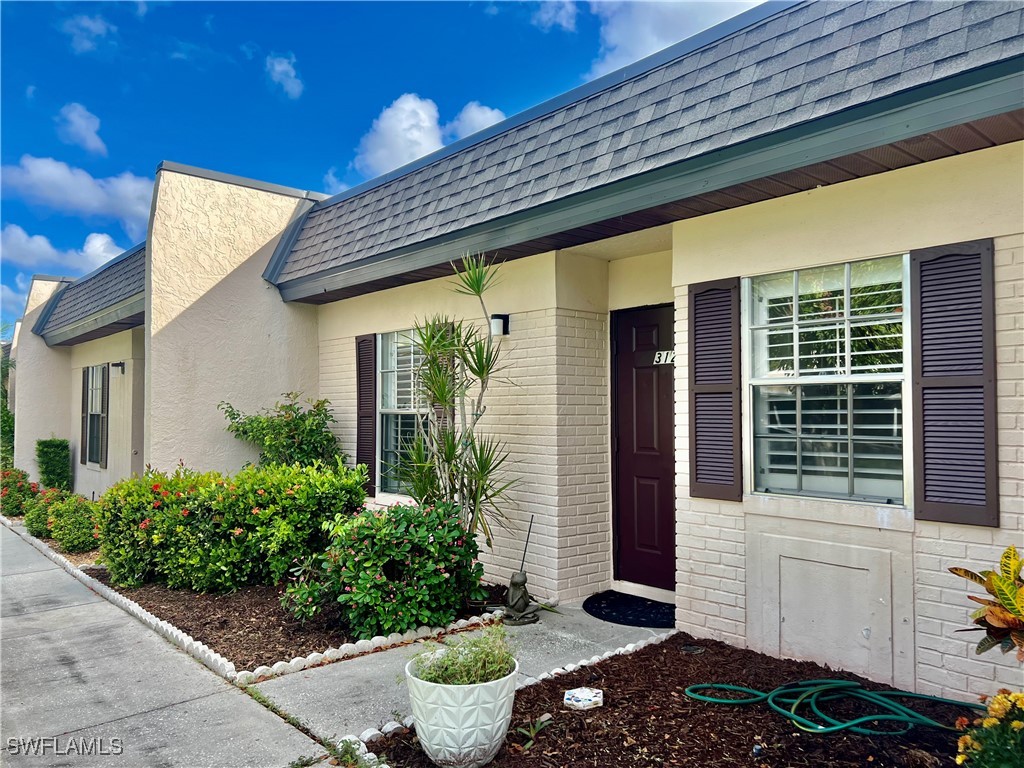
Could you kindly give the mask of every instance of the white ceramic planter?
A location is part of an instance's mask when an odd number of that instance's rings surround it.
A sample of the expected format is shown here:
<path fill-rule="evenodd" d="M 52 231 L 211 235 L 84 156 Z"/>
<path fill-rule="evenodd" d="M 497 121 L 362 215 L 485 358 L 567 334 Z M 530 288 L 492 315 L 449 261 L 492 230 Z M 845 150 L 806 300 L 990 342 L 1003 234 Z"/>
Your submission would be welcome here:
<path fill-rule="evenodd" d="M 510 723 L 519 668 L 518 661 L 509 675 L 491 682 L 468 685 L 446 685 L 427 682 L 416 678 L 412 672 L 413 662 L 406 664 L 406 675 L 417 736 L 426 754 L 436 765 L 448 768 L 478 768 L 492 761 L 503 743 Z"/>

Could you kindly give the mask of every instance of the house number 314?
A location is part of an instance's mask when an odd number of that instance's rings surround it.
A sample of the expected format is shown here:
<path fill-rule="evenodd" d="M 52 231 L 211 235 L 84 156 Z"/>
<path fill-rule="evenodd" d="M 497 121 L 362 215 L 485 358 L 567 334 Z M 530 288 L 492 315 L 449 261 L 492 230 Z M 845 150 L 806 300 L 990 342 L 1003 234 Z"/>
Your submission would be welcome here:
<path fill-rule="evenodd" d="M 659 351 L 655 353 L 654 364 L 657 365 L 669 365 L 674 364 L 675 356 L 675 351 Z"/>

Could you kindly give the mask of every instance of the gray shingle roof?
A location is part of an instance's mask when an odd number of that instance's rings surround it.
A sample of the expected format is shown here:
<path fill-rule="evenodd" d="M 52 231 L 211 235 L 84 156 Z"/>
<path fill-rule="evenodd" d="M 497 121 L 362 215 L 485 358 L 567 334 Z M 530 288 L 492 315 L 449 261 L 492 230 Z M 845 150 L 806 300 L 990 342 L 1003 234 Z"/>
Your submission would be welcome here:
<path fill-rule="evenodd" d="M 55 304 L 47 310 L 43 325 L 33 330 L 41 334 L 51 333 L 144 292 L 145 282 L 145 242 L 125 252 L 93 272 L 65 286 L 52 300 Z"/>
<path fill-rule="evenodd" d="M 811 2 L 795 5 L 695 49 L 682 42 L 678 57 L 623 80 L 609 76 L 616 84 L 518 125 L 514 117 L 508 129 L 384 182 L 315 205 L 303 220 L 276 274 L 267 274 L 277 284 L 354 264 L 378 255 L 733 145 L 864 103 L 1019 55 L 1024 47 L 1024 5 L 1019 2 L 919 0 L 903 3 L 889 1 Z"/>

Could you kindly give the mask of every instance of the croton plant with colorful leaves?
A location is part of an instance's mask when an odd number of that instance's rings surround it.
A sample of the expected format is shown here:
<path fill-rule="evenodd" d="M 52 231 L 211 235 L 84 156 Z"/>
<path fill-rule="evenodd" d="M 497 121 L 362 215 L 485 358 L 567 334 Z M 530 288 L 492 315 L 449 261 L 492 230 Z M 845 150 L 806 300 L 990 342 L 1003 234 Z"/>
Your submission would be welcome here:
<path fill-rule="evenodd" d="M 970 615 L 977 627 L 958 631 L 985 631 L 985 635 L 978 643 L 975 653 L 980 654 L 998 646 L 1004 654 L 1016 648 L 1018 661 L 1024 662 L 1024 581 L 1022 577 L 1022 560 L 1015 546 L 1010 546 L 1002 553 L 998 571 L 984 570 L 979 573 L 960 567 L 950 567 L 949 571 L 983 587 L 991 597 L 986 598 L 968 594 L 968 598 L 982 606 Z"/>

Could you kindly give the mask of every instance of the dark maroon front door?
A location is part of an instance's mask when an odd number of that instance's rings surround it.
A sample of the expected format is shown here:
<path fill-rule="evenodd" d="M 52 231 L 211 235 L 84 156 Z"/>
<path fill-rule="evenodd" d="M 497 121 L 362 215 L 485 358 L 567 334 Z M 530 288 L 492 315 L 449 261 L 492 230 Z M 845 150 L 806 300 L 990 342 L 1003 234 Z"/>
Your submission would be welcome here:
<path fill-rule="evenodd" d="M 616 579 L 667 589 L 674 589 L 675 574 L 673 416 L 674 362 L 673 307 L 665 306 L 612 312 L 613 451 Z"/>

